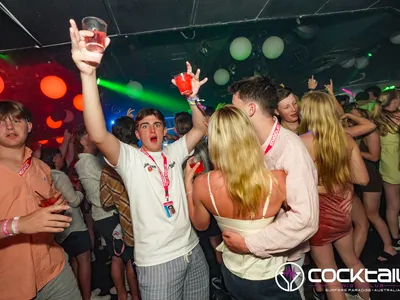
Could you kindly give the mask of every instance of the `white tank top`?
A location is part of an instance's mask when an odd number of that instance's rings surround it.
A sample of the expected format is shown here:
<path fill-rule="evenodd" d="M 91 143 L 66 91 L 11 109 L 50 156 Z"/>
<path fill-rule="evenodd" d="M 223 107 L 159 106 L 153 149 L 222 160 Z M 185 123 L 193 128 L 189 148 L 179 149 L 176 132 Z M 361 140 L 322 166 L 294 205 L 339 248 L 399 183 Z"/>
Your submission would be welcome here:
<path fill-rule="evenodd" d="M 251 254 L 242 255 L 231 252 L 225 245 L 223 241 L 217 248 L 216 250 L 222 252 L 223 259 L 224 263 L 228 270 L 238 277 L 249 280 L 265 280 L 274 278 L 278 268 L 287 261 L 287 256 L 273 256 L 265 259 L 257 257 Z M 262 219 L 254 220 L 243 220 L 226 218 L 220 216 L 216 205 L 214 197 L 211 191 L 210 180 L 210 171 L 208 174 L 208 184 L 209 194 L 214 208 L 217 214 L 214 216 L 221 230 L 221 231 L 228 230 L 238 233 L 243 236 L 254 234 L 262 230 L 271 223 L 272 223 L 275 217 L 265 218 L 272 192 L 272 178 L 270 181 L 270 190 L 263 209 Z M 280 272 L 284 270 L 283 266 L 279 271 Z"/>

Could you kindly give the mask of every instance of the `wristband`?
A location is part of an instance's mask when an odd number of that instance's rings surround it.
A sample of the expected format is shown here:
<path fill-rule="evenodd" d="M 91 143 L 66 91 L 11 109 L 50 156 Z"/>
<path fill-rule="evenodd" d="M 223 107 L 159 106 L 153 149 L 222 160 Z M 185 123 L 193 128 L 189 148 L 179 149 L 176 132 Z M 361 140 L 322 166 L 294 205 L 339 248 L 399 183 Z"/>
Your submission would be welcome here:
<path fill-rule="evenodd" d="M 14 218 L 11 225 L 12 227 L 12 231 L 13 235 L 19 234 L 18 226 L 19 222 L 19 218 L 21 217 L 18 216 L 16 217 L 14 217 Z"/>
<path fill-rule="evenodd" d="M 196 105 L 196 102 L 199 101 L 199 97 L 197 96 L 193 97 L 188 97 L 187 100 L 190 106 L 191 105 Z"/>
<path fill-rule="evenodd" d="M 11 234 L 10 234 L 7 227 L 8 227 L 8 223 L 9 223 L 11 219 L 7 219 L 3 224 L 3 234 L 7 237 L 13 235 Z"/>

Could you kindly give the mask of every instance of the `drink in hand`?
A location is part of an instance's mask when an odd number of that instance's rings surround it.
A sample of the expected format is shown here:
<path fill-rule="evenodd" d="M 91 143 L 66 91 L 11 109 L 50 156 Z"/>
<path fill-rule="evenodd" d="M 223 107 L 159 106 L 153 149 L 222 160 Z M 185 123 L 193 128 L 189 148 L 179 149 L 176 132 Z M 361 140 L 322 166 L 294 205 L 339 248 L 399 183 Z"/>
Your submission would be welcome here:
<path fill-rule="evenodd" d="M 204 167 L 203 162 L 200 161 L 199 165 L 196 170 L 195 172 L 196 176 L 198 174 L 200 174 L 204 172 Z M 189 164 L 192 169 L 197 163 L 198 162 L 196 162 L 192 163 Z"/>
<path fill-rule="evenodd" d="M 186 73 L 180 73 L 174 77 L 176 84 L 181 94 L 182 95 L 186 96 L 190 96 L 192 93 L 192 76 Z"/>
<path fill-rule="evenodd" d="M 88 30 L 94 33 L 93 37 L 85 37 L 86 48 L 88 51 L 100 53 L 104 52 L 105 48 L 105 44 L 107 33 L 107 23 L 104 21 L 96 17 L 87 17 L 82 20 L 82 26 L 83 30 Z"/>

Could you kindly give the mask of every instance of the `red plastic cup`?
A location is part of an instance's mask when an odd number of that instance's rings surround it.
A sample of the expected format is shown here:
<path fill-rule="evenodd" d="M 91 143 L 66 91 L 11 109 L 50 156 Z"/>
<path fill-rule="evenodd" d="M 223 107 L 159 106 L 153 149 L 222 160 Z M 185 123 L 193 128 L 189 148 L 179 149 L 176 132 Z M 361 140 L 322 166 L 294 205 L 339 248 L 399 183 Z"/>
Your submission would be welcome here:
<path fill-rule="evenodd" d="M 198 167 L 195 172 L 196 175 L 204 172 L 204 167 L 203 162 L 200 161 L 200 163 Z M 192 169 L 197 163 L 198 162 L 189 164 Z"/>
<path fill-rule="evenodd" d="M 53 198 L 49 198 L 45 200 L 41 200 L 41 207 L 43 208 L 48 207 L 54 205 L 57 201 L 58 199 L 51 197 Z"/>
<path fill-rule="evenodd" d="M 87 30 L 95 32 L 93 37 L 85 37 L 86 47 L 87 50 L 92 52 L 103 53 L 105 49 L 105 43 L 107 35 L 107 23 L 101 19 L 94 17 L 85 17 L 82 21 L 82 26 L 83 30 Z"/>
<path fill-rule="evenodd" d="M 181 73 L 177 75 L 176 74 L 174 78 L 176 82 L 176 84 L 181 94 L 182 95 L 186 96 L 190 96 L 192 93 L 192 76 L 186 73 Z"/>

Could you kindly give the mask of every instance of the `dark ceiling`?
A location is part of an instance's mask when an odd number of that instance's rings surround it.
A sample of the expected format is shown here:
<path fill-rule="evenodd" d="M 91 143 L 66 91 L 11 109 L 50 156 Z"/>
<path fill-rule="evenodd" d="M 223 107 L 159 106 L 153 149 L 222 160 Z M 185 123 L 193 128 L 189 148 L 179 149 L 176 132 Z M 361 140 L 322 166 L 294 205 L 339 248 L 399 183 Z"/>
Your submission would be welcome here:
<path fill-rule="evenodd" d="M 394 45 L 388 40 L 391 35 L 400 31 L 400 0 L 181 0 L 85 0 L 55 1 L 8 0 L 0 2 L 0 50 L 3 54 L 0 63 L 0 71 L 6 82 L 5 91 L 0 95 L 0 99 L 14 99 L 25 103 L 34 112 L 36 125 L 33 139 L 47 139 L 62 135 L 63 129 L 71 127 L 82 121 L 81 113 L 73 109 L 72 98 L 80 92 L 79 77 L 70 55 L 68 19 L 72 18 L 79 21 L 85 16 L 92 15 L 102 18 L 109 24 L 108 35 L 113 39 L 98 73 L 98 77 L 125 84 L 131 80 L 141 81 L 144 88 L 180 99 L 177 91 L 170 83 L 171 76 L 184 70 L 186 59 L 202 69 L 202 74 L 210 79 L 201 94 L 211 106 L 230 100 L 225 87 L 216 85 L 213 80 L 213 73 L 221 67 L 230 71 L 230 81 L 253 75 L 254 71 L 271 75 L 300 94 L 306 90 L 305 82 L 313 73 L 321 83 L 333 79 L 337 87 L 347 86 L 354 81 L 363 86 L 379 81 L 393 82 L 399 79 L 400 45 Z M 114 119 L 124 113 L 129 106 L 139 109 L 147 104 L 101 88 L 103 103 L 108 120 Z M 42 95 L 39 88 L 40 79 L 47 75 L 59 75 L 68 85 L 68 93 L 61 100 L 51 100 Z M 253 54 L 244 61 L 234 61 L 229 52 L 230 41 L 239 36 L 246 36 L 253 44 Z M 45 124 L 46 117 L 54 110 L 67 109 L 75 112 L 75 121 L 55 130 L 49 129 Z M 273 35 L 281 37 L 285 44 L 284 52 L 277 60 L 269 60 L 262 55 L 261 47 L 265 39 Z M 339 64 L 353 57 L 365 56 L 371 53 L 369 66 L 361 70 L 354 68 L 344 69 Z M 312 26 L 318 29 L 315 37 L 306 40 L 296 33 L 297 26 Z M 174 112 L 163 109 L 167 116 L 171 116 Z"/>

